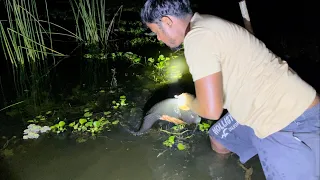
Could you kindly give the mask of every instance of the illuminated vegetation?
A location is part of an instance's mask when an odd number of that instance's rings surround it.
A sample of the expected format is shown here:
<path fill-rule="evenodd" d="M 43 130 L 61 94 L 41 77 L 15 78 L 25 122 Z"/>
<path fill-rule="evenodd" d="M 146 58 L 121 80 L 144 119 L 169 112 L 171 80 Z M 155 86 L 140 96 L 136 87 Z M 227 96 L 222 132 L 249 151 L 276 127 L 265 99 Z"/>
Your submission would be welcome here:
<path fill-rule="evenodd" d="M 20 134 L 22 139 L 36 139 L 44 134 L 55 137 L 71 137 L 80 143 L 100 136 L 118 126 L 125 126 L 127 117 L 136 116 L 135 120 L 142 120 L 140 108 L 137 103 L 146 101 L 146 99 L 156 88 L 169 83 L 174 83 L 180 80 L 188 71 L 184 63 L 183 52 L 166 53 L 164 44 L 158 41 L 152 33 L 138 21 L 129 21 L 121 18 L 122 14 L 129 11 L 138 12 L 135 8 L 120 7 L 107 9 L 106 1 L 90 0 L 70 0 L 69 3 L 72 10 L 74 29 L 69 29 L 49 20 L 58 18 L 68 21 L 69 16 L 65 14 L 50 13 L 47 8 L 43 16 L 38 15 L 37 6 L 34 0 L 21 1 L 17 0 L 12 1 L 6 0 L 5 4 L 7 8 L 8 19 L 0 21 L 1 40 L 6 59 L 12 67 L 13 78 L 17 95 L 14 102 L 0 110 L 13 119 L 22 119 L 25 124 L 24 132 Z M 187 140 L 193 136 L 192 132 L 187 127 L 178 125 L 166 130 L 161 128 L 159 133 L 164 133 L 167 139 L 163 142 L 164 146 L 181 150 L 188 148 Z M 70 61 L 71 58 L 75 64 L 82 64 L 80 73 L 76 76 L 71 76 L 80 79 L 75 83 L 67 88 L 64 79 L 72 75 L 73 70 L 63 75 L 57 70 L 63 62 Z M 54 41 L 61 38 L 75 42 L 71 52 L 58 52 L 59 44 Z M 203 123 L 195 127 L 200 132 L 206 133 L 210 125 Z M 153 55 L 148 54 L 149 50 L 144 51 L 140 50 L 150 46 L 154 49 Z M 144 96 L 140 97 L 141 92 L 147 92 Z M 57 83 L 53 84 L 52 79 L 56 79 Z M 74 59 L 75 51 L 79 52 Z"/>

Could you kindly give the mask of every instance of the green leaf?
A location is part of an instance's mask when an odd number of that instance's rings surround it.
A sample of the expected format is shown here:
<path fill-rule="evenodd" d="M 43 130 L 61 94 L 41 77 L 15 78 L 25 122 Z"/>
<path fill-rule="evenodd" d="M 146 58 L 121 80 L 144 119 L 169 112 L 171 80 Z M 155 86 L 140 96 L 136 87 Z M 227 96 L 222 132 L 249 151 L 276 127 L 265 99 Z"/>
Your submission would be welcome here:
<path fill-rule="evenodd" d="M 84 117 L 88 117 L 92 116 L 92 113 L 88 112 L 87 111 L 84 115 Z"/>
<path fill-rule="evenodd" d="M 124 95 L 120 96 L 120 99 L 125 99 L 126 97 L 127 96 Z"/>
<path fill-rule="evenodd" d="M 98 121 L 94 121 L 93 125 L 95 126 L 93 127 L 99 127 L 100 126 L 100 122 Z"/>
<path fill-rule="evenodd" d="M 53 112 L 51 111 L 47 111 L 46 114 L 47 115 L 51 114 Z"/>
<path fill-rule="evenodd" d="M 86 131 L 87 129 L 87 127 L 85 126 L 83 126 L 81 127 L 82 131 Z"/>
<path fill-rule="evenodd" d="M 73 127 L 75 124 L 75 122 L 73 122 L 69 124 L 69 127 Z"/>
<path fill-rule="evenodd" d="M 104 112 L 104 115 L 108 115 L 112 113 L 109 111 L 106 112 Z"/>
<path fill-rule="evenodd" d="M 168 138 L 169 142 L 170 142 L 174 143 L 175 137 L 176 136 L 171 136 Z"/>
<path fill-rule="evenodd" d="M 85 123 L 85 127 L 92 127 L 92 123 L 93 125 L 92 121 Z"/>
<path fill-rule="evenodd" d="M 64 121 L 60 121 L 59 123 L 59 127 L 63 127 L 65 124 L 65 122 Z"/>
<path fill-rule="evenodd" d="M 116 120 L 111 123 L 114 125 L 115 125 L 119 123 L 119 120 Z"/>
<path fill-rule="evenodd" d="M 84 111 L 85 112 L 87 112 L 91 110 L 89 108 L 85 108 Z"/>
<path fill-rule="evenodd" d="M 31 123 L 36 121 L 34 120 L 28 120 L 27 122 Z"/>
<path fill-rule="evenodd" d="M 186 147 L 184 144 L 180 143 L 178 143 L 177 148 L 180 150 L 184 150 Z"/>
<path fill-rule="evenodd" d="M 88 121 L 84 118 L 80 118 L 82 119 L 79 119 L 79 122 L 81 125 L 87 122 Z"/>

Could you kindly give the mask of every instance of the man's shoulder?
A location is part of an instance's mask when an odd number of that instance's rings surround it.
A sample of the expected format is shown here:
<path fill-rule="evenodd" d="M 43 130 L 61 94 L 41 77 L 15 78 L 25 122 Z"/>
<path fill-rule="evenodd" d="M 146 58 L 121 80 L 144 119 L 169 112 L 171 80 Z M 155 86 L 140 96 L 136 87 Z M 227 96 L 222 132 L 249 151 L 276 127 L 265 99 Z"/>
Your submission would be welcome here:
<path fill-rule="evenodd" d="M 229 25 L 234 25 L 236 24 L 227 20 L 214 15 L 209 14 L 205 14 L 195 13 L 190 23 L 192 27 L 199 27 L 208 28 L 213 30 L 215 30 L 211 28 L 218 27 L 226 27 Z"/>

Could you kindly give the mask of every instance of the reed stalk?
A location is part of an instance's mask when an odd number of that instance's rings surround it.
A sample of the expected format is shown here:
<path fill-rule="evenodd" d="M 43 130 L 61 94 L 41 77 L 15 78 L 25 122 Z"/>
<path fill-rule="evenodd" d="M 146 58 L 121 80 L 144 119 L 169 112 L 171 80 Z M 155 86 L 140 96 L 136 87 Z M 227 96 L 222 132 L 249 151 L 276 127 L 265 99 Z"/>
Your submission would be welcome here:
<path fill-rule="evenodd" d="M 108 24 L 106 17 L 106 1 L 96 0 L 69 0 L 75 19 L 77 36 L 81 37 L 85 42 L 87 46 L 92 47 L 100 47 L 104 52 L 107 48 L 108 42 L 110 34 L 112 31 L 115 21 L 116 17 L 121 14 L 122 10 L 122 6 L 121 5 L 114 15 L 111 22 Z"/>
<path fill-rule="evenodd" d="M 76 36 L 75 34 L 60 26 L 49 21 L 47 2 L 45 2 L 47 20 L 40 20 L 37 10 L 36 0 L 4 0 L 5 7 L 7 11 L 8 20 L 0 20 L 0 39 L 6 60 L 11 63 L 13 78 L 18 97 L 23 96 L 27 90 L 35 97 L 37 97 L 37 93 L 46 80 L 45 78 L 41 78 L 41 74 L 45 74 L 48 70 L 48 57 L 49 55 L 54 58 L 56 56 L 67 56 L 53 49 L 52 35 L 55 34 L 70 36 L 81 41 L 81 38 Z M 51 26 L 56 26 L 67 32 L 67 34 L 51 32 Z M 47 31 L 41 24 L 47 24 Z M 55 58 L 53 63 L 55 65 Z"/>

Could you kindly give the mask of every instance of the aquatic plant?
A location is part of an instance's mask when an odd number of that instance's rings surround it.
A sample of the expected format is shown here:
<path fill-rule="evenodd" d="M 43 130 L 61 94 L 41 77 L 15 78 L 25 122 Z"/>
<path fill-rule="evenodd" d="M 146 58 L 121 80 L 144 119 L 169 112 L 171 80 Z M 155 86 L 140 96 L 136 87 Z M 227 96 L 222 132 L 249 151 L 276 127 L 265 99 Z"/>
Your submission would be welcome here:
<path fill-rule="evenodd" d="M 97 135 L 106 130 L 110 131 L 112 126 L 118 125 L 119 121 L 116 116 L 112 117 L 112 111 L 96 112 L 94 114 L 93 109 L 95 108 L 96 102 L 95 105 L 87 105 L 82 111 L 83 114 L 77 118 L 73 119 L 69 119 L 65 117 L 61 118 L 58 116 L 53 116 L 56 114 L 62 114 L 55 111 L 48 111 L 42 115 L 41 114 L 27 121 L 29 123 L 28 129 L 24 130 L 24 134 L 23 139 L 36 139 L 41 135 L 38 133 L 41 133 L 49 131 L 56 135 L 60 135 L 60 134 L 65 132 L 72 133 L 73 137 L 76 137 L 77 142 L 84 142 L 88 138 L 95 138 Z M 127 106 L 126 98 L 124 95 L 120 95 L 119 101 L 112 101 L 110 108 L 117 109 L 123 106 Z M 97 92 L 98 93 L 105 93 L 104 89 Z"/>
<path fill-rule="evenodd" d="M 40 135 L 40 133 L 44 133 L 49 131 L 51 130 L 49 126 L 41 126 L 34 124 L 29 124 L 27 128 L 27 129 L 24 130 L 23 140 L 24 139 L 37 139 Z"/>
<path fill-rule="evenodd" d="M 51 31 L 51 26 L 59 27 L 70 34 L 64 34 L 70 36 L 77 38 L 73 33 L 49 21 L 48 12 L 47 7 L 45 10 L 47 16 L 47 20 L 41 20 L 38 15 L 36 1 L 34 0 L 5 0 L 4 2 L 7 12 L 8 20 L 0 20 L 0 38 L 5 57 L 11 64 L 13 79 L 16 91 L 18 96 L 23 96 L 27 91 L 31 94 L 35 101 L 41 88 L 48 77 L 48 63 L 47 59 L 49 55 L 53 58 L 53 64 L 55 64 L 55 57 L 67 56 L 54 50 L 52 43 L 52 34 L 56 34 Z M 46 37 L 49 42 L 44 42 Z M 46 7 L 47 5 L 46 0 L 44 2 Z M 62 35 L 64 33 L 55 33 Z"/>
<path fill-rule="evenodd" d="M 112 104 L 114 104 L 113 107 L 115 109 L 117 109 L 121 106 L 126 106 L 127 105 L 126 100 L 126 96 L 122 95 L 121 97 L 120 95 L 120 99 L 117 103 L 117 101 L 112 101 Z"/>
<path fill-rule="evenodd" d="M 17 140 L 16 136 L 12 136 L 10 139 L 4 136 L 2 136 L 0 140 L 5 140 L 5 143 L 3 145 L 1 144 L 0 144 L 1 146 L 2 145 L 2 147 L 0 146 L 0 156 L 1 155 L 5 157 L 13 156 L 14 154 L 14 150 L 8 146 L 16 143 L 14 142 Z"/>
<path fill-rule="evenodd" d="M 94 0 L 69 0 L 75 18 L 76 26 L 76 34 L 80 37 L 85 41 L 87 47 L 97 48 L 101 46 L 102 50 L 106 50 L 108 44 L 109 36 L 113 28 L 116 19 L 115 18 L 121 14 L 122 10 L 122 6 L 121 5 L 114 15 L 112 19 L 109 23 L 106 19 L 106 1 Z"/>
<path fill-rule="evenodd" d="M 175 147 L 179 150 L 184 150 L 188 148 L 188 146 L 184 141 L 184 140 L 189 139 L 194 136 L 193 135 L 193 134 L 185 136 L 184 134 L 190 131 L 191 130 L 186 130 L 185 126 L 187 126 L 184 124 L 179 124 L 174 126 L 168 131 L 169 130 L 160 129 L 160 131 L 165 133 L 169 135 L 168 139 L 163 142 L 163 145 L 171 148 L 175 146 L 173 145 L 177 145 Z"/>
<path fill-rule="evenodd" d="M 165 133 L 169 135 L 168 137 L 162 144 L 167 147 L 172 148 L 176 148 L 179 150 L 184 150 L 188 148 L 190 146 L 184 141 L 191 138 L 194 136 L 195 128 L 190 135 L 189 131 L 190 132 L 191 131 L 186 128 L 186 124 L 179 124 L 172 127 L 172 128 L 168 130 L 160 129 L 160 131 Z M 211 126 L 210 124 L 203 122 L 202 122 L 197 125 L 197 126 L 200 131 L 207 134 L 209 129 Z"/>
<path fill-rule="evenodd" d="M 208 133 L 208 131 L 211 126 L 210 124 L 203 122 L 198 125 L 200 131 Z"/>

